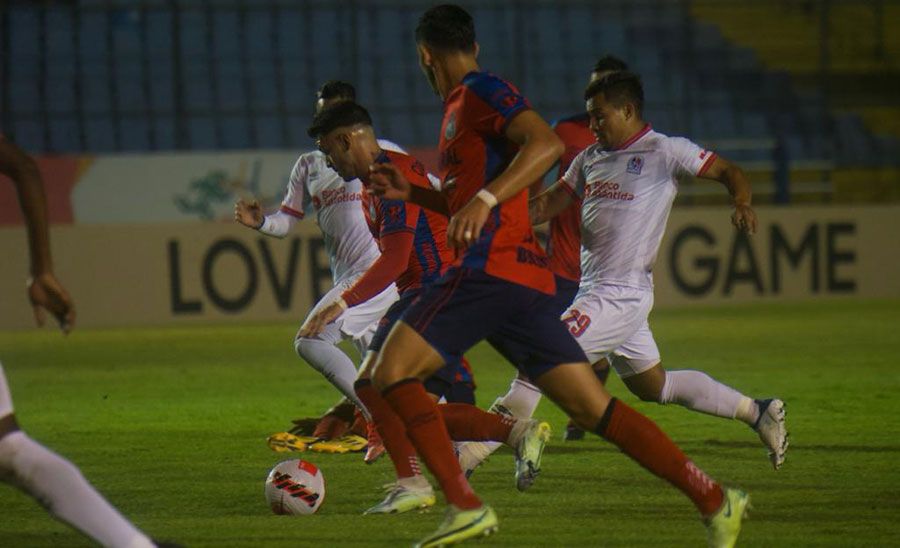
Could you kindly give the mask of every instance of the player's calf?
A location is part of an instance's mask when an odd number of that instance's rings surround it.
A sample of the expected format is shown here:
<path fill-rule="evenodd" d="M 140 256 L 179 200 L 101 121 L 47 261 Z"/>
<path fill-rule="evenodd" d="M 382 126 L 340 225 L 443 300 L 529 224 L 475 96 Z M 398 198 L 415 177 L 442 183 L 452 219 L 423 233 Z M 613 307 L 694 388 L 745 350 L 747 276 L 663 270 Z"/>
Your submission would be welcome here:
<path fill-rule="evenodd" d="M 11 432 L 0 440 L 0 477 L 11 479 L 13 484 L 19 487 L 39 501 L 53 516 L 79 530 L 103 546 L 135 548 L 149 548 L 154 546 L 151 540 L 120 515 L 85 479 L 75 465 L 29 438 L 24 432 Z"/>

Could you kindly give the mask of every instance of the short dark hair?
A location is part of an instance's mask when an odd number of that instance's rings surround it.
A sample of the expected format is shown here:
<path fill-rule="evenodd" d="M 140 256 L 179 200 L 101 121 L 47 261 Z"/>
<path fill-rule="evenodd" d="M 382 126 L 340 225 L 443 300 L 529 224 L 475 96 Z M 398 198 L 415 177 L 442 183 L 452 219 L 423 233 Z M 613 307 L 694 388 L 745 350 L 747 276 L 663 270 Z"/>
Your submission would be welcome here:
<path fill-rule="evenodd" d="M 585 90 L 584 97 L 586 101 L 599 94 L 603 95 L 605 100 L 621 107 L 626 101 L 634 104 L 639 114 L 643 113 L 644 97 L 643 87 L 640 78 L 637 74 L 626 71 L 617 71 L 590 83 Z"/>
<path fill-rule="evenodd" d="M 415 30 L 416 42 L 444 51 L 459 51 L 470 53 L 475 51 L 476 36 L 473 18 L 467 11 L 458 5 L 450 4 L 443 4 L 431 8 L 422 14 Z"/>
<path fill-rule="evenodd" d="M 617 57 L 607 54 L 597 60 L 593 67 L 592 72 L 597 73 L 611 71 L 624 71 L 629 69 L 628 65 L 624 61 Z"/>
<path fill-rule="evenodd" d="M 315 115 L 312 123 L 307 131 L 308 136 L 314 139 L 326 134 L 337 128 L 353 126 L 359 124 L 371 126 L 372 120 L 367 110 L 360 105 L 352 101 L 345 101 L 330 106 L 321 110 Z"/>
<path fill-rule="evenodd" d="M 353 85 L 347 82 L 338 80 L 329 80 L 322 84 L 317 93 L 317 99 L 321 99 L 326 100 L 338 97 L 349 99 L 351 101 L 356 101 L 356 91 Z"/>

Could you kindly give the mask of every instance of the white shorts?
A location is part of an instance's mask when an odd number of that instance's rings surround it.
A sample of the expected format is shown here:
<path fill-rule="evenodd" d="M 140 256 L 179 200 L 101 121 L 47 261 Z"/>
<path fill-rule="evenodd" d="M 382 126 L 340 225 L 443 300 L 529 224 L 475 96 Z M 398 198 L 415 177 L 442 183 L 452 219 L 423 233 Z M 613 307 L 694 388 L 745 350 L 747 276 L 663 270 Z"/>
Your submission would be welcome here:
<path fill-rule="evenodd" d="M 391 285 L 370 300 L 348 309 L 334 322 L 327 325 L 323 333 L 319 335 L 320 339 L 336 344 L 343 339 L 351 339 L 363 356 L 377 327 L 378 321 L 384 316 L 388 309 L 399 298 L 395 284 Z M 308 314 L 307 319 L 324 307 L 338 299 L 343 293 L 353 285 L 363 273 L 358 273 L 338 283 L 324 295 Z"/>
<path fill-rule="evenodd" d="M 5 375 L 2 364 L 0 364 L 0 419 L 14 413 L 12 398 Z"/>
<path fill-rule="evenodd" d="M 620 377 L 625 378 L 644 372 L 660 362 L 660 356 L 647 319 L 653 304 L 653 291 L 612 285 L 599 285 L 580 289 L 574 301 L 561 318 L 567 325 L 592 364 L 605 357 L 610 357 L 612 365 Z"/>

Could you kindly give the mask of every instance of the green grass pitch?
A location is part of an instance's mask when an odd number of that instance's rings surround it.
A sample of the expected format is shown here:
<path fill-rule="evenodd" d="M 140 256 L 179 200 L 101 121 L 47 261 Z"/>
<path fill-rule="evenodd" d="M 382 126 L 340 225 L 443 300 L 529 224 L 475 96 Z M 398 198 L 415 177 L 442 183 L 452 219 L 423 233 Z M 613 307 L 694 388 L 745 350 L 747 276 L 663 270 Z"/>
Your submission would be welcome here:
<path fill-rule="evenodd" d="M 263 481 L 270 467 L 287 456 L 270 452 L 265 437 L 288 426 L 292 418 L 318 413 L 336 400 L 336 393 L 318 374 L 298 360 L 292 351 L 293 324 L 125 330 L 81 330 L 65 338 L 49 331 L 0 333 L 0 352 L 13 392 L 18 418 L 30 435 L 71 459 L 120 510 L 151 535 L 195 546 L 403 546 L 430 532 L 442 518 L 440 507 L 429 512 L 381 517 L 360 515 L 381 497 L 381 486 L 393 479 L 387 458 L 367 467 L 358 455 L 305 455 L 325 472 L 328 490 L 320 514 L 304 517 L 272 516 L 263 498 Z M 755 509 L 742 534 L 741 546 L 887 546 L 898 542 L 900 507 L 900 367 L 900 302 L 858 302 L 849 300 L 802 304 L 769 304 L 711 309 L 689 308 L 654 312 L 653 325 L 667 367 L 701 369 L 753 396 L 778 396 L 787 401 L 791 448 L 782 471 L 773 472 L 754 433 L 743 424 L 636 401 L 615 378 L 609 389 L 657 421 L 712 476 L 750 491 Z M 594 436 L 584 442 L 562 442 L 564 416 L 545 400 L 536 415 L 549 419 L 555 430 L 538 483 L 524 495 L 514 489 L 512 453 L 500 451 L 472 477 L 473 486 L 499 512 L 500 533 L 479 543 L 487 546 L 700 546 L 705 533 L 687 499 Z M 33 500 L 6 485 L 0 488 L 0 547 L 86 546 L 89 541 L 49 518 Z M 483 344 L 470 353 L 479 385 L 478 402 L 484 408 L 505 390 L 515 371 Z"/>

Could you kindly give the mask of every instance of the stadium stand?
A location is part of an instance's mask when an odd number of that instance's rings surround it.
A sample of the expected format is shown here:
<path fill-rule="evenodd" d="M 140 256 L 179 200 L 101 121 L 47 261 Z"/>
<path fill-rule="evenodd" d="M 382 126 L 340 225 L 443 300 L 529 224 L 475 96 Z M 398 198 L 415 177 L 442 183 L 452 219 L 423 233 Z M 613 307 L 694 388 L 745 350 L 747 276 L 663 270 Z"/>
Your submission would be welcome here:
<path fill-rule="evenodd" d="M 439 106 L 420 74 L 410 32 L 425 2 L 286 2 L 278 0 L 196 0 L 124 2 L 93 0 L 54 5 L 18 0 L 0 8 L 3 56 L 2 123 L 28 150 L 51 153 L 168 150 L 204 150 L 308 147 L 304 129 L 312 112 L 311 93 L 325 79 L 337 77 L 355 81 L 363 101 L 373 109 L 382 133 L 410 146 L 433 146 Z M 645 0 L 597 2 L 470 2 L 484 49 L 483 66 L 514 81 L 549 120 L 581 110 L 580 91 L 597 54 L 610 51 L 627 60 L 645 79 L 648 118 L 663 132 L 689 135 L 702 142 L 725 147 L 731 157 L 757 167 L 759 172 L 777 172 L 779 158 L 791 163 L 790 173 L 848 168 L 900 167 L 900 98 L 886 91 L 872 98 L 871 85 L 829 96 L 833 83 L 822 84 L 822 24 L 827 25 L 830 80 L 886 78 L 898 81 L 900 7 L 894 2 L 829 2 L 832 11 L 824 13 L 818 2 L 734 2 Z"/>

